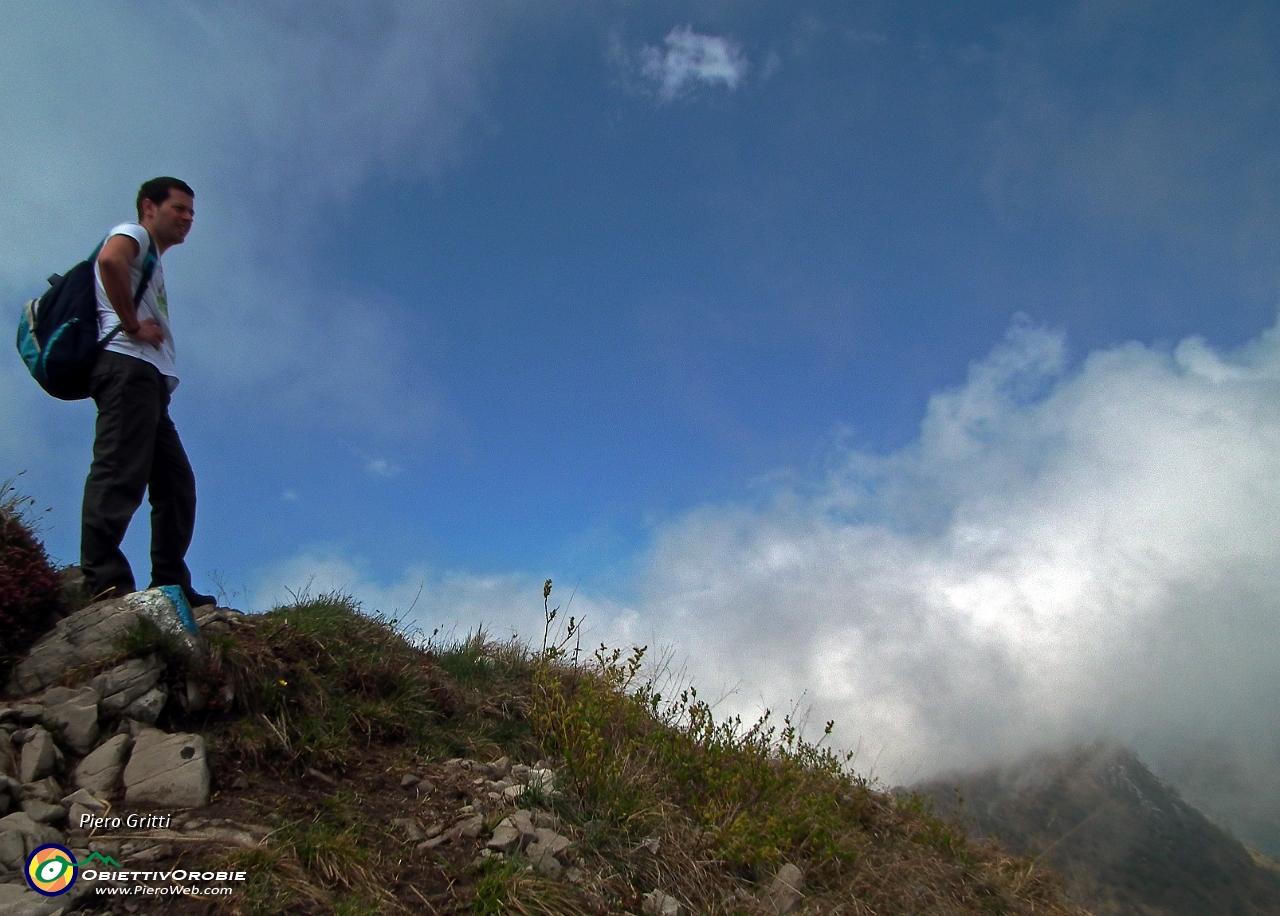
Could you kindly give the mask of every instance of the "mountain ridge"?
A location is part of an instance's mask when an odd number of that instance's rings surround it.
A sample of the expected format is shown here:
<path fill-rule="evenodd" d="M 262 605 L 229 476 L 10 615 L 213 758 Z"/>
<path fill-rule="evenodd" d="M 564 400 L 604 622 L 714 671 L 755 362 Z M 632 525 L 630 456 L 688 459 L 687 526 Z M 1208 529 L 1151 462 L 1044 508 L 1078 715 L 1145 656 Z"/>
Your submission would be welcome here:
<path fill-rule="evenodd" d="M 955 773 L 912 786 L 933 800 L 943 814 L 961 819 L 973 835 L 995 836 L 1015 854 L 1034 856 L 1052 866 L 1062 876 L 1069 898 L 1100 916 L 1202 916 L 1219 913 L 1246 916 L 1280 915 L 1280 865 L 1245 845 L 1182 798 L 1176 788 L 1160 779 L 1130 750 L 1112 741 L 1102 741 L 1032 754 L 1012 764 L 969 773 Z"/>

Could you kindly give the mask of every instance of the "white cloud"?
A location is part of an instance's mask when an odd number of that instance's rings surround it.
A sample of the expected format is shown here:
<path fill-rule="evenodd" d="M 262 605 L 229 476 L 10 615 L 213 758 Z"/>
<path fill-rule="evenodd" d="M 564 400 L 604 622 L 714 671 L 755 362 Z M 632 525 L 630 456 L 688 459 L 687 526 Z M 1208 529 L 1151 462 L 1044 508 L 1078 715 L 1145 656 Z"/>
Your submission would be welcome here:
<path fill-rule="evenodd" d="M 960 388 L 933 397 L 916 443 L 889 457 L 843 452 L 822 480 L 798 480 L 767 493 L 763 508 L 705 506 L 659 532 L 649 562 L 638 613 L 689 658 L 696 681 L 713 688 L 742 685 L 725 711 L 812 703 L 815 719 L 836 719 L 838 739 L 847 747 L 862 746 L 864 768 L 879 754 L 878 776 L 902 782 L 948 767 L 978 764 L 1072 737 L 1111 734 L 1134 745 L 1167 770 L 1196 770 L 1186 748 L 1223 747 L 1255 805 L 1260 797 L 1280 814 L 1280 778 L 1273 763 L 1280 732 L 1266 712 L 1280 700 L 1280 331 L 1273 328 L 1237 353 L 1222 354 L 1193 337 L 1169 351 L 1133 344 L 1091 354 L 1075 371 L 1066 368 L 1062 337 L 1020 322 Z M 1226 811 L 1232 800 L 1221 795 L 1209 802 Z"/>
<path fill-rule="evenodd" d="M 720 86 L 731 91 L 737 88 L 748 70 L 748 63 L 740 45 L 729 38 L 697 34 L 689 26 L 674 28 L 664 39 L 665 49 L 646 44 L 640 51 L 638 57 L 640 72 L 656 86 L 659 97 L 665 100 L 675 99 L 697 85 Z"/>

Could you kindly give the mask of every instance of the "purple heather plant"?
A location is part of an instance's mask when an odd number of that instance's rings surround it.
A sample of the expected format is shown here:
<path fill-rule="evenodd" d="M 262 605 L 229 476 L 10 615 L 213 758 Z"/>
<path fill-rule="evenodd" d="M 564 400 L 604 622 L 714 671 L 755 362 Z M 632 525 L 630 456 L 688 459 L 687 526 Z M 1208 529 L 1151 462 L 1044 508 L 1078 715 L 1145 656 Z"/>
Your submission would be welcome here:
<path fill-rule="evenodd" d="M 17 494 L 7 482 L 0 491 L 0 672 L 5 671 L 56 619 L 62 607 L 62 585 L 60 577 L 51 565 L 44 547 L 23 512 L 32 502 Z"/>

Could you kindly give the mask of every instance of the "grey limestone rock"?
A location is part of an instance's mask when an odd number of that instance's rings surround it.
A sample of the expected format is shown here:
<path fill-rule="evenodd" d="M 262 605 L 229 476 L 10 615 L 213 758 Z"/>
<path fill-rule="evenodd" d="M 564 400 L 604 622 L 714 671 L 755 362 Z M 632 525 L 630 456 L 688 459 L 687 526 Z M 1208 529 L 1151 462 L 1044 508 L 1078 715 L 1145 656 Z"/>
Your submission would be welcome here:
<path fill-rule="evenodd" d="M 21 810 L 35 822 L 55 826 L 60 826 L 66 822 L 67 816 L 67 809 L 58 804 L 54 804 L 38 799 L 28 799 L 21 802 Z"/>
<path fill-rule="evenodd" d="M 46 730 L 37 726 L 28 731 L 27 739 L 22 748 L 19 766 L 19 778 L 22 783 L 32 783 L 53 773 L 57 766 L 58 754 L 53 738 Z"/>
<path fill-rule="evenodd" d="M 0 819 L 0 870 L 20 873 L 25 864 L 26 857 L 39 846 L 49 843 L 63 843 L 62 834 L 54 828 L 37 822 L 24 812 L 15 812 Z"/>
<path fill-rule="evenodd" d="M 150 725 L 154 725 L 169 698 L 169 691 L 167 685 L 159 684 L 131 702 L 122 712 L 125 717 Z"/>
<path fill-rule="evenodd" d="M 118 643 L 140 619 L 150 620 L 158 629 L 174 637 L 181 650 L 190 657 L 200 657 L 205 651 L 205 644 L 188 608 L 178 606 L 159 588 L 134 593 L 120 598 L 95 603 L 59 621 L 51 632 L 41 638 L 14 670 L 9 682 L 9 692 L 20 695 L 34 693 L 50 685 L 68 669 L 105 660 L 116 652 Z"/>
<path fill-rule="evenodd" d="M 526 775 L 525 783 L 529 788 L 539 791 L 548 796 L 557 794 L 555 788 L 555 772 L 549 768 L 531 768 Z"/>
<path fill-rule="evenodd" d="M 73 776 L 73 781 L 76 786 L 104 798 L 110 796 L 119 781 L 132 740 L 127 734 L 118 734 L 110 738 L 82 760 L 75 770 Z"/>
<path fill-rule="evenodd" d="M 460 821 L 442 835 L 450 840 L 467 839 L 473 840 L 479 837 L 484 828 L 484 815 L 476 814 Z"/>
<path fill-rule="evenodd" d="M 92 828 L 93 818 L 101 816 L 101 812 L 95 812 L 92 808 L 74 802 L 67 810 L 67 830 L 87 830 Z"/>
<path fill-rule="evenodd" d="M 131 659 L 97 676 L 91 683 L 102 694 L 101 707 L 104 712 L 119 712 L 154 688 L 165 668 L 163 661 L 154 654 L 143 658 Z"/>
<path fill-rule="evenodd" d="M 529 857 L 534 868 L 538 873 L 553 879 L 559 879 L 563 873 L 564 867 L 561 862 L 551 855 L 546 854 Z"/>
<path fill-rule="evenodd" d="M 536 828 L 534 841 L 529 845 L 526 851 L 530 858 L 536 858 L 543 854 L 549 854 L 563 861 L 567 856 L 571 841 L 550 828 Z"/>
<path fill-rule="evenodd" d="M 402 831 L 410 842 L 419 842 L 426 839 L 426 835 L 416 820 L 412 818 L 396 818 L 391 820 L 391 825 Z"/>
<path fill-rule="evenodd" d="M 190 678 L 185 681 L 185 689 L 180 695 L 184 701 L 184 708 L 190 712 L 197 712 L 203 710 L 207 705 L 209 699 L 207 690 L 199 681 Z"/>
<path fill-rule="evenodd" d="M 85 789 L 79 789 L 62 799 L 61 803 L 67 810 L 67 825 L 69 830 L 79 830 L 88 829 L 94 817 L 101 816 L 107 809 L 106 802 Z"/>
<path fill-rule="evenodd" d="M 231 633 L 234 628 L 242 624 L 244 620 L 244 614 L 238 610 L 212 605 L 205 605 L 192 610 L 202 634 L 206 637 L 226 636 Z"/>
<path fill-rule="evenodd" d="M 15 771 L 14 748 L 11 733 L 4 729 L 0 729 L 0 775 L 13 775 Z"/>
<path fill-rule="evenodd" d="M 108 808 L 105 800 L 99 798 L 89 791 L 82 788 L 75 791 L 61 799 L 61 804 L 67 806 L 78 804 L 85 806 L 100 813 Z"/>
<path fill-rule="evenodd" d="M 62 797 L 64 791 L 56 778 L 51 775 L 42 779 L 21 786 L 20 793 L 22 799 L 35 799 L 51 803 L 56 801 Z"/>
<path fill-rule="evenodd" d="M 93 883 L 77 881 L 65 894 L 53 897 L 47 897 L 39 894 L 27 887 L 25 883 L 0 884 L 0 916 L 57 916 L 68 913 L 82 905 L 87 897 L 93 893 Z"/>
<path fill-rule="evenodd" d="M 789 862 L 780 868 L 766 895 L 766 908 L 772 913 L 783 914 L 792 912 L 801 902 L 804 883 L 803 875 L 799 868 Z"/>
<path fill-rule="evenodd" d="M 58 897 L 44 897 L 22 884 L 0 884 L 0 916 L 49 916 L 66 908 L 66 901 Z"/>
<path fill-rule="evenodd" d="M 508 818 L 520 833 L 520 845 L 522 849 L 536 840 L 537 836 L 531 813 L 527 810 L 518 809 Z"/>
<path fill-rule="evenodd" d="M 232 608 L 224 607 L 214 604 L 206 604 L 192 610 L 193 615 L 196 623 L 202 630 L 214 623 L 225 623 L 231 625 L 240 624 L 246 616 L 240 611 Z"/>
<path fill-rule="evenodd" d="M 85 754 L 92 750 L 99 734 L 98 717 L 99 692 L 90 685 L 80 688 L 54 687 L 47 690 L 41 699 L 46 711 L 42 721 L 50 727 L 60 730 L 62 739 L 66 747 L 78 754 Z"/>
<path fill-rule="evenodd" d="M 521 836 L 520 832 L 508 816 L 499 823 L 487 844 L 487 848 L 500 852 L 508 854 L 519 848 Z"/>
<path fill-rule="evenodd" d="M 643 896 L 642 911 L 646 916 L 679 916 L 681 908 L 677 899 L 657 889 Z"/>
<path fill-rule="evenodd" d="M 207 646 L 191 609 L 175 586 L 149 589 L 131 594 L 123 599 L 138 616 L 150 620 L 162 632 L 174 638 L 181 652 L 188 658 L 201 658 L 207 653 Z M 178 594 L 177 604 L 166 592 Z"/>
<path fill-rule="evenodd" d="M 525 853 L 538 872 L 552 878 L 559 878 L 565 865 L 569 860 L 570 840 L 550 828 L 538 827 L 535 831 L 533 840 L 525 849 Z"/>
<path fill-rule="evenodd" d="M 146 729 L 138 737 L 123 774 L 127 802 L 134 804 L 150 804 L 159 807 L 199 807 L 208 803 L 210 792 L 210 778 L 204 741 L 202 736 L 182 733 L 170 735 L 155 729 Z"/>
<path fill-rule="evenodd" d="M 92 604 L 57 623 L 52 631 L 41 638 L 14 670 L 9 685 L 10 692 L 21 694 L 34 693 L 51 684 L 68 669 L 106 657 L 114 651 L 116 642 L 124 635 L 136 616 L 124 603 L 124 599 L 113 599 Z"/>

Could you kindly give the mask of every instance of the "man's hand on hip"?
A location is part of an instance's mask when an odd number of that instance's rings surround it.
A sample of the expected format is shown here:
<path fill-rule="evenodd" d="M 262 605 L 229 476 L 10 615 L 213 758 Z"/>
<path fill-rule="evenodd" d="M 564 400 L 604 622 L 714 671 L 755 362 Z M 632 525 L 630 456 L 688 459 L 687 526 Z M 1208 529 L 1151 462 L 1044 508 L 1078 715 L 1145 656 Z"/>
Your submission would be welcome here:
<path fill-rule="evenodd" d="M 155 319 L 144 319 L 132 333 L 126 332 L 133 339 L 150 344 L 158 348 L 165 338 L 164 331 Z"/>

